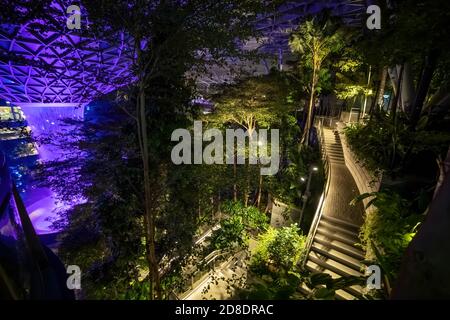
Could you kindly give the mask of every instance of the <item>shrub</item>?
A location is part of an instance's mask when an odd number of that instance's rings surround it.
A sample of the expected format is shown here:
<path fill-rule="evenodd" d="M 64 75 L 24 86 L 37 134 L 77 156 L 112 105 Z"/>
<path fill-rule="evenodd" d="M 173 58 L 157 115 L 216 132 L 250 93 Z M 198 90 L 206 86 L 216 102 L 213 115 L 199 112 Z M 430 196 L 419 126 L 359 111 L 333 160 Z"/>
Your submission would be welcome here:
<path fill-rule="evenodd" d="M 266 230 L 268 226 L 268 218 L 265 214 L 255 207 L 250 206 L 246 207 L 240 202 L 234 202 L 230 201 L 223 204 L 221 209 L 223 214 L 227 217 L 220 222 L 220 228 L 213 232 L 210 242 L 213 249 L 228 249 L 246 246 L 248 242 L 249 234 L 256 233 Z"/>
<path fill-rule="evenodd" d="M 390 192 L 380 192 L 378 193 L 366 194 L 362 196 L 374 196 L 370 203 L 376 207 L 376 210 L 367 214 L 363 225 L 360 232 L 360 238 L 362 245 L 366 252 L 366 259 L 370 261 L 376 261 L 384 270 L 390 280 L 395 280 L 401 265 L 402 258 L 409 243 L 415 235 L 418 226 L 422 220 L 423 216 L 412 211 L 412 203 L 400 197 L 398 194 Z"/>
<path fill-rule="evenodd" d="M 403 116 L 399 115 L 394 123 L 392 115 L 381 111 L 375 114 L 364 124 L 358 123 L 347 126 L 344 131 L 350 146 L 358 159 L 368 170 L 376 174 L 381 172 L 385 172 L 393 178 L 406 172 L 417 159 L 420 154 L 433 155 L 435 159 L 438 155 L 442 156 L 446 154 L 450 140 L 450 134 L 445 131 L 437 131 L 429 124 L 427 117 L 422 117 L 416 130 L 412 131 L 409 127 L 408 120 Z"/>
<path fill-rule="evenodd" d="M 301 235 L 299 232 L 300 230 L 295 223 L 289 227 L 284 227 L 279 229 L 275 229 L 271 227 L 263 234 L 260 235 L 257 247 L 252 258 L 251 266 L 253 271 L 258 274 L 278 272 L 288 273 L 289 271 L 293 271 L 301 259 L 304 253 L 306 240 L 306 236 Z"/>

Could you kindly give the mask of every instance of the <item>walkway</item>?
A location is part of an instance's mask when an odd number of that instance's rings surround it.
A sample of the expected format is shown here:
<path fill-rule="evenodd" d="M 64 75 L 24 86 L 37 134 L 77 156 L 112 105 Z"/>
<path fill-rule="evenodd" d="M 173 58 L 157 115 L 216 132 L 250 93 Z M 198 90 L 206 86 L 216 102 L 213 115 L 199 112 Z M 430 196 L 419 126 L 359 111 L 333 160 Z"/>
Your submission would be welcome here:
<path fill-rule="evenodd" d="M 225 300 L 232 299 L 235 292 L 234 286 L 245 280 L 247 276 L 247 269 L 244 256 L 245 252 L 241 253 L 229 259 L 213 270 L 199 281 L 193 285 L 193 289 L 182 296 L 182 300 Z"/>
<path fill-rule="evenodd" d="M 359 229 L 363 222 L 364 207 L 360 202 L 355 206 L 350 206 L 350 201 L 356 197 L 359 193 L 355 182 L 345 163 L 342 147 L 338 132 L 330 128 L 324 128 L 323 132 L 326 152 L 329 158 L 330 170 L 330 182 L 328 194 L 324 202 L 322 216 L 317 228 L 306 265 L 308 270 L 328 273 L 334 278 L 351 275 L 358 276 L 362 275 L 361 271 L 363 266 L 361 262 L 364 258 L 364 252 L 357 246 Z M 360 296 L 363 288 L 355 285 L 350 288 L 336 291 L 337 299 L 354 299 Z"/>
<path fill-rule="evenodd" d="M 316 232 L 308 257 L 306 268 L 314 272 L 324 272 L 329 274 L 334 278 L 351 275 L 358 276 L 362 275 L 361 271 L 363 266 L 361 262 L 364 258 L 364 252 L 357 246 L 359 229 L 363 222 L 363 207 L 361 203 L 351 207 L 350 203 L 359 193 L 355 182 L 345 163 L 342 147 L 338 132 L 329 128 L 324 128 L 325 149 L 329 158 L 330 170 L 330 184 L 328 193 L 323 206 L 323 213 Z M 206 276 L 195 284 L 193 289 L 181 298 L 186 300 L 205 299 L 230 299 L 232 295 L 227 289 L 228 285 L 227 281 L 238 278 L 246 279 L 245 262 L 240 259 L 226 262 L 214 270 L 212 274 Z M 354 299 L 361 296 L 363 289 L 359 286 L 354 286 L 341 290 L 336 290 L 337 299 Z M 214 281 L 218 278 L 222 278 L 225 280 Z"/>

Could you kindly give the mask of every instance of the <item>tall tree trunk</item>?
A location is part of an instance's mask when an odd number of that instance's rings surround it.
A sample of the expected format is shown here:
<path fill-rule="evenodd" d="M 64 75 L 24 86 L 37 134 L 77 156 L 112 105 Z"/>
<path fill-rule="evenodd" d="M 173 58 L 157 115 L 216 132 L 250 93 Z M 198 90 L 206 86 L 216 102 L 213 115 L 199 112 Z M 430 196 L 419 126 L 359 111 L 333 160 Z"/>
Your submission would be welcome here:
<path fill-rule="evenodd" d="M 258 190 L 257 194 L 256 203 L 256 207 L 259 208 L 260 206 L 262 190 L 262 186 L 263 178 L 260 172 L 259 174 Z"/>
<path fill-rule="evenodd" d="M 233 167 L 233 199 L 236 203 L 237 199 L 237 155 L 235 152 L 234 156 Z"/>
<path fill-rule="evenodd" d="M 431 50 L 425 59 L 425 63 L 418 86 L 416 96 L 415 98 L 411 115 L 411 119 L 410 128 L 414 129 L 421 115 L 422 109 L 428 90 L 438 61 L 439 53 L 437 50 Z"/>
<path fill-rule="evenodd" d="M 376 109 L 377 100 L 380 89 L 380 87 L 381 81 L 377 80 L 379 81 L 376 81 L 376 90 L 375 95 L 371 101 L 371 103 L 369 111 L 370 118 L 372 118 L 372 116 Z"/>
<path fill-rule="evenodd" d="M 308 146 L 309 144 L 310 135 L 310 131 L 312 127 L 312 122 L 314 103 L 315 89 L 317 80 L 316 79 L 317 75 L 316 77 L 317 72 L 315 67 L 313 67 L 313 75 L 312 79 L 310 97 L 309 101 L 308 112 L 306 121 L 303 135 L 302 140 L 302 144 Z"/>
<path fill-rule="evenodd" d="M 149 163 L 148 142 L 147 127 L 145 101 L 145 95 L 144 86 L 142 83 L 139 87 L 138 105 L 139 115 L 138 113 L 140 137 L 141 141 L 140 146 L 143 165 L 144 187 L 144 222 L 146 243 L 147 255 L 147 261 L 149 266 L 150 294 L 150 299 L 161 299 L 161 292 L 159 272 L 155 249 L 155 235 L 156 231 L 155 224 L 155 218 L 152 201 L 152 193 L 149 173 L 150 173 Z"/>
<path fill-rule="evenodd" d="M 149 300 L 161 298 L 162 294 L 161 290 L 158 264 L 156 256 L 156 250 L 155 235 L 156 231 L 155 222 L 155 215 L 153 203 L 150 177 L 148 141 L 145 86 L 145 77 L 144 68 L 140 69 L 138 84 L 138 92 L 136 102 L 137 120 L 139 147 L 143 166 L 144 202 L 144 233 L 146 245 L 146 258 L 149 270 Z M 140 37 L 135 39 L 137 66 L 143 66 L 142 54 Z"/>
<path fill-rule="evenodd" d="M 246 174 L 244 192 L 244 206 L 246 207 L 248 206 L 250 189 L 250 179 L 249 164 L 246 164 Z"/>
<path fill-rule="evenodd" d="M 145 90 L 145 80 L 144 67 L 139 74 L 137 104 L 137 115 L 138 135 L 141 158 L 143 163 L 144 205 L 144 234 L 146 242 L 146 256 L 149 269 L 149 297 L 151 300 L 155 298 L 160 299 L 162 295 L 160 281 L 158 262 L 156 256 L 156 249 L 155 236 L 156 232 L 155 221 L 155 214 L 153 204 L 150 176 L 149 150 L 148 149 L 149 144 L 148 140 L 147 127 L 146 99 Z M 137 65 L 142 66 L 142 52 L 140 46 L 140 38 L 136 38 L 136 45 Z"/>
<path fill-rule="evenodd" d="M 388 73 L 388 69 L 387 66 L 384 66 L 381 72 L 380 77 L 380 81 L 379 90 L 378 94 L 376 98 L 376 103 L 381 109 L 382 104 L 383 104 L 385 88 L 386 86 L 386 81 Z"/>
<path fill-rule="evenodd" d="M 366 113 L 367 101 L 368 97 L 366 93 L 364 95 L 363 109 L 362 113 L 362 117 L 364 118 Z M 372 71 L 372 67 L 370 65 L 369 67 L 367 85 L 366 89 L 369 89 L 371 80 Z"/>

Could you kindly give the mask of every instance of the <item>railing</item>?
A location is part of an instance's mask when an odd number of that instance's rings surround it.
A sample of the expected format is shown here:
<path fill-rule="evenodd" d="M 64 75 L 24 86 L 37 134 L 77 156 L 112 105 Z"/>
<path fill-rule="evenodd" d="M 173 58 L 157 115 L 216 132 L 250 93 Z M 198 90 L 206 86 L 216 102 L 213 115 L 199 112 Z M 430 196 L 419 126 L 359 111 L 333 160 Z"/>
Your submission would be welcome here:
<path fill-rule="evenodd" d="M 66 287 L 65 278 L 64 267 L 57 257 L 42 245 L 35 231 L 19 193 L 9 174 L 5 155 L 0 154 L 0 172 L 1 206 L 0 217 L 5 225 L 9 227 L 10 233 L 6 236 L 0 233 L 2 240 L 7 239 L 14 240 L 15 247 L 10 248 L 15 250 L 18 256 L 22 256 L 21 260 L 13 263 L 15 270 L 13 270 L 14 275 L 7 273 L 7 270 L 0 264 L 0 284 L 6 284 L 6 289 L 1 292 L 10 299 L 73 299 L 73 292 L 69 292 Z"/>
<path fill-rule="evenodd" d="M 332 118 L 321 117 L 317 120 L 315 125 L 317 129 L 318 138 L 324 169 L 325 174 L 326 178 L 326 183 L 323 191 L 320 198 L 307 238 L 305 249 L 305 253 L 302 262 L 302 268 L 306 265 L 313 241 L 323 212 L 323 205 L 328 193 L 330 182 L 330 177 L 331 172 L 330 167 L 329 157 L 326 151 L 326 149 L 323 131 L 323 125 L 324 121 L 329 121 L 330 126 L 331 124 Z"/>

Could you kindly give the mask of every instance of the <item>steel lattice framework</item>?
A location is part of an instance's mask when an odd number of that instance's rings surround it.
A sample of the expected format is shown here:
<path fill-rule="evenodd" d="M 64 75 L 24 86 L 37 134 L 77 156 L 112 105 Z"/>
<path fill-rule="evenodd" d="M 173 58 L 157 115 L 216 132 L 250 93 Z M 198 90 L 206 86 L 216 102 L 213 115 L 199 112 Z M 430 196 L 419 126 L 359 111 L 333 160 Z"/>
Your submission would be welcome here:
<path fill-rule="evenodd" d="M 295 30 L 305 17 L 315 15 L 327 9 L 331 15 L 339 17 L 346 26 L 357 27 L 361 27 L 364 25 L 367 6 L 374 1 L 360 0 L 299 0 L 297 1 L 290 1 L 282 5 L 277 11 L 272 14 L 263 16 L 256 22 L 256 29 L 263 32 L 266 38 L 266 42 L 261 48 L 267 51 L 277 53 L 281 50 L 285 53 L 289 51 L 288 41 L 290 33 Z"/>
<path fill-rule="evenodd" d="M 119 37 L 113 45 L 102 40 L 83 37 L 75 31 L 66 30 L 63 32 L 46 28 L 45 24 L 36 29 L 36 21 L 31 24 L 23 25 L 10 25 L 0 24 L 0 98 L 19 103 L 87 103 L 95 96 L 107 93 L 130 80 L 130 58 L 127 54 L 129 40 L 124 36 Z M 256 28 L 264 33 L 264 42 L 258 44 L 261 50 L 281 57 L 289 53 L 288 40 L 289 34 L 306 16 L 315 14 L 324 9 L 329 9 L 332 14 L 341 17 L 347 25 L 360 26 L 363 20 L 367 5 L 365 0 L 304 0 L 287 2 L 273 14 L 262 16 L 255 22 Z M 63 18 L 66 15 L 60 2 L 55 0 L 55 8 Z M 212 82 L 220 81 L 221 76 L 217 75 Z"/>
<path fill-rule="evenodd" d="M 126 52 L 128 42 L 122 34 L 114 44 L 97 39 L 82 37 L 79 31 L 66 28 L 59 30 L 38 20 L 25 25 L 0 25 L 0 98 L 14 102 L 29 103 L 87 103 L 95 96 L 107 93 L 113 90 L 130 76 L 130 59 Z M 58 23 L 64 27 L 66 14 L 61 2 L 55 1 L 51 7 L 62 20 Z"/>
<path fill-rule="evenodd" d="M 247 44 L 248 49 L 254 49 L 258 48 L 261 52 L 268 53 L 272 58 L 264 60 L 259 64 L 246 67 L 248 73 L 255 75 L 269 72 L 270 68 L 274 67 L 278 67 L 292 56 L 289 46 L 289 36 L 306 17 L 316 15 L 324 10 L 328 10 L 330 15 L 339 17 L 346 26 L 357 28 L 361 28 L 365 27 L 365 23 L 367 6 L 374 2 L 370 0 L 299 0 L 295 1 L 288 1 L 282 5 L 274 12 L 270 14 L 260 16 L 255 23 L 255 28 L 262 33 L 263 38 L 257 41 L 252 41 Z M 206 76 L 201 78 L 199 82 L 201 92 L 206 92 L 211 88 L 218 84 L 233 81 L 232 77 L 228 69 L 220 68 L 211 69 L 211 75 Z"/>

